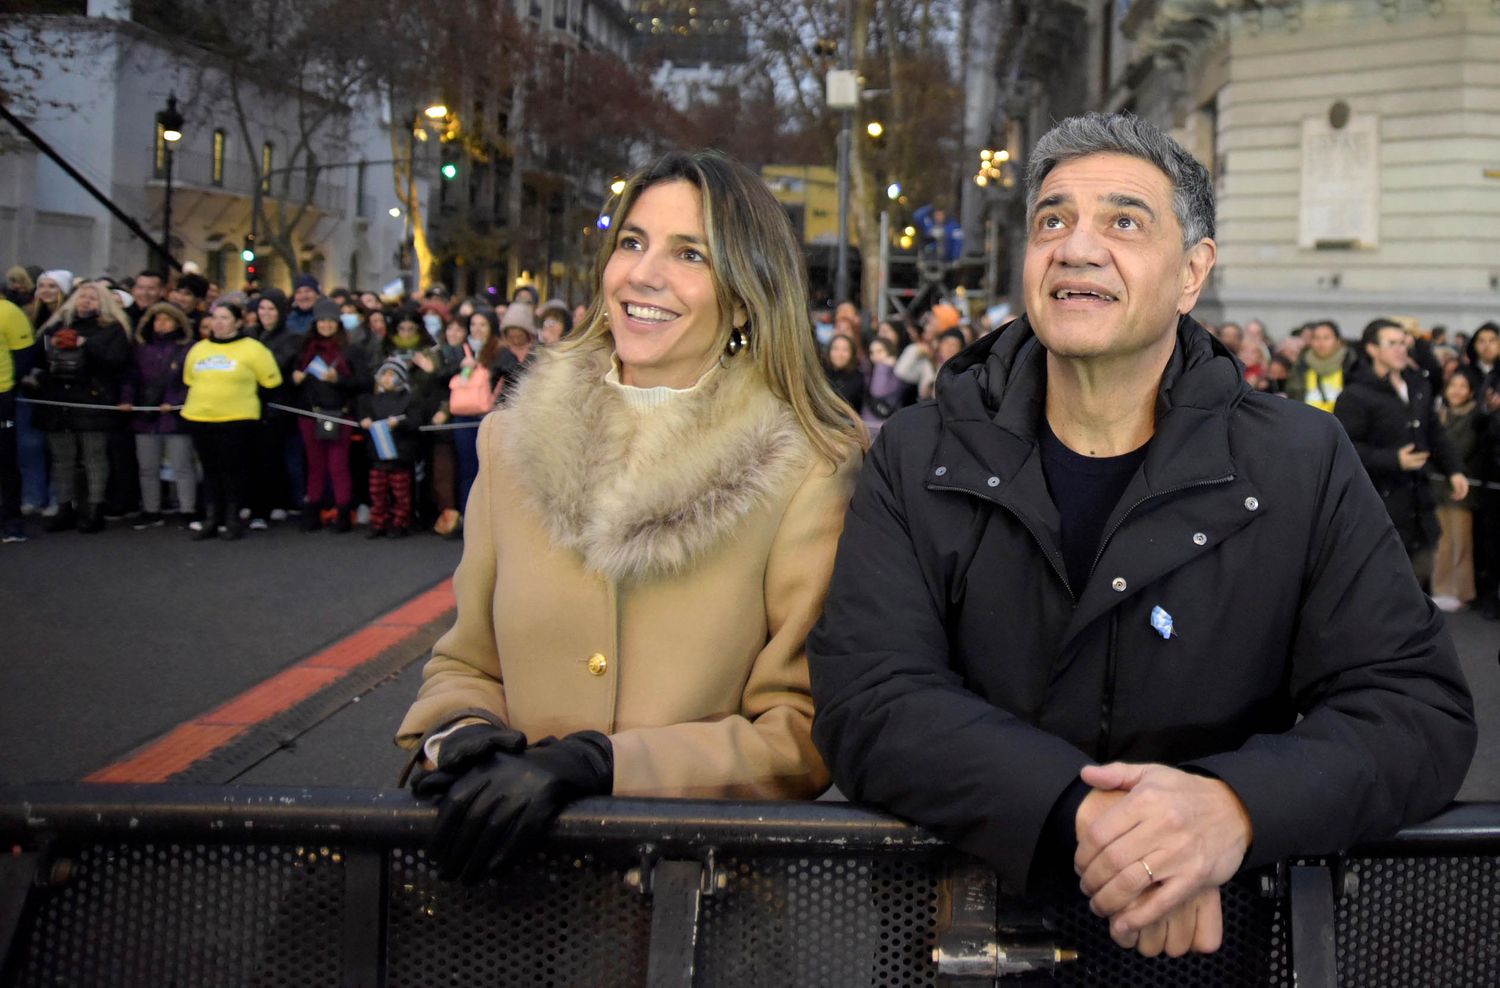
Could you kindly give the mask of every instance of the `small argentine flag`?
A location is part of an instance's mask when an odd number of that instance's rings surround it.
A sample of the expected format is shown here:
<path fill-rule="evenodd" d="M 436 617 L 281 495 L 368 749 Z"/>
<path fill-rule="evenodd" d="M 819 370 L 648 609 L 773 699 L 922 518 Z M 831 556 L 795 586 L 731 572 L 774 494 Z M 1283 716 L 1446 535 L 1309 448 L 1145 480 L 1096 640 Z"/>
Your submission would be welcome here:
<path fill-rule="evenodd" d="M 1163 639 L 1170 639 L 1174 634 L 1173 617 L 1159 605 L 1153 607 L 1150 617 L 1150 626 L 1159 633 Z"/>

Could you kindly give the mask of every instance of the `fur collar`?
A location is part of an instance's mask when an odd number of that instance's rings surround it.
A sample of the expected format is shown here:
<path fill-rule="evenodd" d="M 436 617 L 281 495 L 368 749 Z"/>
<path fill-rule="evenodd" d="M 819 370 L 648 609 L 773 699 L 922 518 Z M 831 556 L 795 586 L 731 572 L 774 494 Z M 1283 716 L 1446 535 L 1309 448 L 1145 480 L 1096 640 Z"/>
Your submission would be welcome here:
<path fill-rule="evenodd" d="M 528 507 L 539 516 L 556 544 L 580 553 L 587 567 L 614 581 L 639 580 L 678 573 L 728 537 L 743 518 L 806 468 L 812 449 L 788 405 L 773 396 L 746 360 L 707 376 L 694 391 L 647 415 L 637 415 L 603 378 L 610 365 L 608 349 L 564 352 L 546 351 L 523 378 L 502 415 L 501 442 Z"/>

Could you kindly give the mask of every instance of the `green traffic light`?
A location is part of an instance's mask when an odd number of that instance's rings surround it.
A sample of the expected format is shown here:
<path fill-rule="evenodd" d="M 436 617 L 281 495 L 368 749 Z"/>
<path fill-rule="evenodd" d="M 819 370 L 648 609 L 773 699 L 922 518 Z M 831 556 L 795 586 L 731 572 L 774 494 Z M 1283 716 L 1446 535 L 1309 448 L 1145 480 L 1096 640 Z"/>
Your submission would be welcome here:
<path fill-rule="evenodd" d="M 450 162 L 442 165 L 441 169 L 441 173 L 444 179 L 449 180 L 456 178 L 458 171 L 456 164 Z"/>
<path fill-rule="evenodd" d="M 255 252 L 251 249 L 247 248 L 242 251 L 241 255 L 244 262 L 250 263 L 254 261 L 256 256 Z"/>

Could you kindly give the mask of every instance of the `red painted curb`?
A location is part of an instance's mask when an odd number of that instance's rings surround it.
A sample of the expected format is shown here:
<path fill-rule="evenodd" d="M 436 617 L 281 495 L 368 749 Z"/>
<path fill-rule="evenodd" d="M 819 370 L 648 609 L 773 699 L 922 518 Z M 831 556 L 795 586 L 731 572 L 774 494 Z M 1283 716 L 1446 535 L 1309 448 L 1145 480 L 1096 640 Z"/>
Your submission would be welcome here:
<path fill-rule="evenodd" d="M 274 675 L 223 704 L 180 725 L 122 759 L 84 777 L 85 782 L 160 783 L 218 751 L 254 726 L 287 710 L 417 634 L 419 629 L 455 607 L 451 578 L 311 656 Z"/>

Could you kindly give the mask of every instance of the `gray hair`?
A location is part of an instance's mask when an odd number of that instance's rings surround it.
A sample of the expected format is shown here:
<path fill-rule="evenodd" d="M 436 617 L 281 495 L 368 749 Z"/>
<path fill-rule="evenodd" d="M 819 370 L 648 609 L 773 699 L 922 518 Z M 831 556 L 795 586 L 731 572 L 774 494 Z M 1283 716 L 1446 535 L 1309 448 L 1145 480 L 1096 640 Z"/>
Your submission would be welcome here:
<path fill-rule="evenodd" d="M 1098 153 L 1118 153 L 1142 159 L 1154 165 L 1168 177 L 1173 187 L 1173 209 L 1183 233 L 1184 249 L 1215 235 L 1215 196 L 1212 181 L 1207 169 L 1174 140 L 1152 124 L 1131 114 L 1105 114 L 1095 112 L 1069 118 L 1058 123 L 1040 139 L 1032 150 L 1027 168 L 1026 183 L 1028 229 L 1033 219 L 1039 190 L 1044 178 L 1060 163 Z"/>

